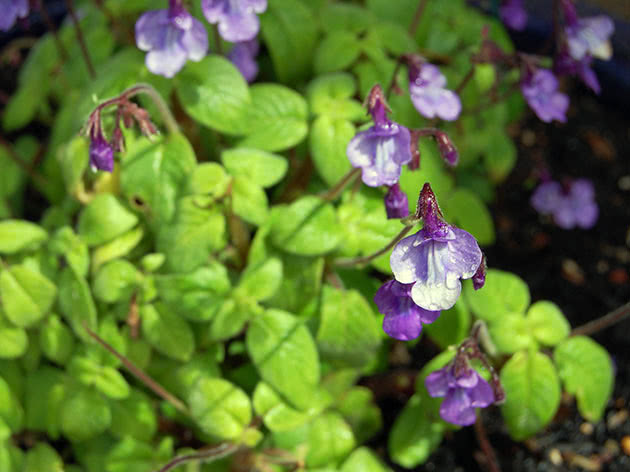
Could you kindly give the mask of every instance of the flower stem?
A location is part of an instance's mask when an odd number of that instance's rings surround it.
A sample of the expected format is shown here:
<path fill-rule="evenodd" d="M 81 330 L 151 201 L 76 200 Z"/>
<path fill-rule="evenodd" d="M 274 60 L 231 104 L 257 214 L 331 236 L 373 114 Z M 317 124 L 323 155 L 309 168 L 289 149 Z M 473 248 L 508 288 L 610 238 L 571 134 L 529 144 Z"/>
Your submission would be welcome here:
<path fill-rule="evenodd" d="M 343 267 L 362 266 L 367 264 L 373 260 L 386 253 L 396 245 L 400 240 L 406 236 L 413 227 L 413 225 L 407 225 L 385 247 L 370 255 L 352 258 L 343 258 L 334 260 L 332 264 L 337 267 Z"/>
<path fill-rule="evenodd" d="M 360 168 L 353 168 L 334 186 L 325 193 L 320 195 L 322 199 L 328 201 L 332 201 L 336 199 L 343 191 L 347 186 L 360 172 Z"/>
<path fill-rule="evenodd" d="M 572 330 L 570 336 L 587 335 L 591 335 L 607 328 L 624 320 L 630 316 L 630 302 L 601 317 L 578 327 Z"/>
<path fill-rule="evenodd" d="M 83 327 L 92 338 L 94 339 L 103 347 L 121 361 L 126 368 L 149 388 L 160 397 L 174 406 L 177 410 L 186 415 L 189 416 L 190 412 L 184 403 L 162 387 L 162 386 L 139 368 L 128 359 L 117 351 L 109 344 L 88 328 L 86 324 L 84 323 Z"/>
<path fill-rule="evenodd" d="M 496 456 L 495 452 L 487 436 L 482 420 L 481 414 L 479 414 L 476 421 L 474 425 L 475 433 L 478 441 L 484 453 L 487 461 L 488 468 L 490 472 L 501 472 Z"/>
<path fill-rule="evenodd" d="M 428 0 L 420 0 L 412 22 L 409 29 L 409 32 L 412 37 L 414 36 L 419 26 L 424 11 Z"/>
<path fill-rule="evenodd" d="M 168 472 L 181 464 L 195 460 L 199 460 L 208 463 L 231 455 L 239 449 L 238 445 L 231 443 L 224 442 L 213 448 L 206 450 L 202 450 L 194 453 L 176 457 L 157 471 L 158 472 Z"/>
<path fill-rule="evenodd" d="M 79 20 L 75 10 L 73 0 L 66 0 L 66 6 L 74 26 L 76 33 L 77 39 L 79 43 L 82 54 L 87 66 L 90 75 L 92 79 L 96 78 L 96 72 L 94 68 L 93 64 L 90 58 L 86 43 L 82 31 L 80 27 Z"/>

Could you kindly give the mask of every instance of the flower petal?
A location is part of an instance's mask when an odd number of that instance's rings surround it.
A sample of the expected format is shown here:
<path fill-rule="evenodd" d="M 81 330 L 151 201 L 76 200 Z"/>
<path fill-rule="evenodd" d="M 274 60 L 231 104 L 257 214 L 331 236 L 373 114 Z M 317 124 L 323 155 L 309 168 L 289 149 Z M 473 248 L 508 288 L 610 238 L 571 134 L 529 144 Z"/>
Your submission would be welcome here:
<path fill-rule="evenodd" d="M 448 393 L 449 389 L 449 385 L 451 380 L 449 370 L 448 372 L 449 366 L 430 373 L 425 380 L 425 386 L 428 392 L 431 397 L 443 397 Z"/>
<path fill-rule="evenodd" d="M 471 405 L 474 407 L 478 407 L 482 408 L 490 405 L 495 402 L 495 397 L 492 388 L 486 380 L 479 376 L 478 377 L 478 382 L 472 389 L 468 390 L 468 394 L 471 401 Z"/>
<path fill-rule="evenodd" d="M 466 390 L 458 388 L 450 389 L 440 407 L 440 415 L 445 421 L 462 426 L 472 425 L 476 420 L 476 415 L 470 399 Z"/>
<path fill-rule="evenodd" d="M 180 40 L 182 47 L 188 52 L 188 59 L 195 61 L 199 61 L 206 56 L 208 49 L 208 44 L 207 31 L 201 22 L 193 17 L 191 28 L 183 33 Z"/>
<path fill-rule="evenodd" d="M 163 49 L 166 39 L 166 29 L 169 23 L 167 10 L 153 10 L 145 13 L 139 18 L 135 25 L 135 34 L 136 44 L 139 49 L 143 51 L 149 51 L 155 49 Z"/>
<path fill-rule="evenodd" d="M 406 310 L 396 314 L 386 315 L 383 321 L 383 330 L 391 337 L 399 340 L 406 341 L 417 338 L 421 332 L 422 326 L 420 318 L 415 310 Z"/>
<path fill-rule="evenodd" d="M 468 279 L 474 275 L 479 267 L 483 256 L 480 248 L 475 238 L 469 232 L 453 226 L 452 230 L 456 237 L 448 242 L 448 249 L 449 259 L 447 265 L 449 273 L 455 273 L 457 278 Z"/>

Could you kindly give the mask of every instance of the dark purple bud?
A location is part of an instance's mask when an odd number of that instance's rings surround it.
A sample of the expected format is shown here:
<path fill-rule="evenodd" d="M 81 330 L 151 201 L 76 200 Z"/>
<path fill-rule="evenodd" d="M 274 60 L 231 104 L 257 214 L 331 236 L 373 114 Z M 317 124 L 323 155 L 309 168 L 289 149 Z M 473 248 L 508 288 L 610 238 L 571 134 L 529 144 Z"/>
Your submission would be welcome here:
<path fill-rule="evenodd" d="M 456 166 L 458 162 L 459 156 L 458 152 L 451 139 L 446 133 L 441 131 L 437 131 L 434 136 L 436 141 L 442 158 L 451 166 Z"/>
<path fill-rule="evenodd" d="M 474 289 L 477 290 L 481 289 L 485 284 L 487 268 L 487 262 L 485 254 L 482 253 L 482 258 L 481 263 L 472 278 L 472 281 Z"/>
<path fill-rule="evenodd" d="M 437 199 L 429 183 L 427 181 L 424 185 L 419 197 L 416 216 L 422 219 L 427 230 L 432 233 L 441 233 L 448 228 L 448 224 L 443 221 L 443 215 L 438 203 Z"/>
<path fill-rule="evenodd" d="M 90 147 L 89 149 L 90 165 L 94 171 L 101 170 L 109 172 L 113 172 L 114 162 L 114 151 L 112 147 L 105 139 L 99 128 L 91 137 Z"/>
<path fill-rule="evenodd" d="M 387 103 L 381 86 L 378 84 L 371 89 L 367 99 L 367 104 L 368 112 L 372 115 L 375 126 L 386 126 L 390 124 L 390 121 L 387 116 L 387 112 L 392 112 Z"/>
<path fill-rule="evenodd" d="M 407 195 L 401 190 L 399 184 L 397 183 L 390 187 L 385 197 L 385 206 L 388 219 L 404 218 L 409 215 L 409 207 Z"/>

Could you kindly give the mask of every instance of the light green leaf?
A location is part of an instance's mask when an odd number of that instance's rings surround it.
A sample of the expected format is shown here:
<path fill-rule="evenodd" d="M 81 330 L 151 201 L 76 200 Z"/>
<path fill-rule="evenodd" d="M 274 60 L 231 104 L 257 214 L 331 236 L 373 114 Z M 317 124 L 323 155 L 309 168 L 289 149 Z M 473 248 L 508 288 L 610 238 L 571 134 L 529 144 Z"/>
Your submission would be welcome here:
<path fill-rule="evenodd" d="M 308 449 L 305 462 L 308 467 L 336 466 L 340 462 L 354 449 L 356 442 L 351 428 L 338 413 L 332 412 L 327 412 L 315 418 L 311 426 L 308 435 Z"/>
<path fill-rule="evenodd" d="M 502 353 L 514 353 L 523 349 L 526 349 L 531 346 L 535 348 L 536 344 L 526 319 L 521 313 L 506 313 L 505 315 L 497 319 L 490 324 L 489 329 L 490 336 L 496 347 Z"/>
<path fill-rule="evenodd" d="M 74 337 L 71 331 L 62 321 L 57 315 L 52 314 L 47 319 L 39 331 L 39 344 L 43 354 L 49 359 L 58 364 L 63 365 L 67 362 L 74 349 Z"/>
<path fill-rule="evenodd" d="M 86 388 L 82 388 L 75 391 L 73 395 L 64 403 L 61 409 L 61 428 L 65 436 L 74 442 L 80 442 L 93 438 L 107 430 L 111 422 L 111 411 L 107 402 L 100 394 L 92 390 Z"/>
<path fill-rule="evenodd" d="M 502 182 L 509 174 L 516 163 L 517 157 L 517 151 L 516 146 L 511 138 L 504 132 L 493 132 L 489 135 L 490 139 L 488 145 L 484 153 L 484 164 L 488 172 L 489 177 L 493 182 L 498 183 Z"/>
<path fill-rule="evenodd" d="M 225 170 L 221 165 L 215 162 L 205 162 L 197 165 L 191 177 L 190 186 L 192 193 L 197 194 L 209 194 L 215 197 L 219 197 L 225 194 L 229 185 L 230 179 Z"/>
<path fill-rule="evenodd" d="M 333 30 L 320 42 L 314 57 L 314 67 L 316 74 L 320 74 L 342 70 L 352 65 L 357 59 L 361 52 L 361 47 L 356 35 L 350 32 L 343 30 Z"/>
<path fill-rule="evenodd" d="M 355 121 L 367 119 L 367 111 L 359 102 L 353 99 L 357 91 L 356 80 L 351 74 L 345 73 L 332 73 L 317 77 L 310 82 L 307 89 L 307 95 L 311 112 L 316 115 L 325 115 L 333 119 Z"/>
<path fill-rule="evenodd" d="M 39 443 L 27 452 L 23 472 L 63 472 L 63 461 L 52 447 L 45 443 Z"/>
<path fill-rule="evenodd" d="M 57 295 L 57 289 L 53 283 L 41 274 L 24 265 L 19 265 L 3 270 L 0 274 L 0 295 L 6 317 L 15 325 L 21 327 L 30 327 L 42 319 L 50 309 Z"/>
<path fill-rule="evenodd" d="M 323 9 L 320 16 L 322 26 L 325 32 L 342 31 L 351 31 L 355 33 L 360 33 L 375 25 L 377 18 L 368 10 L 360 6 L 356 5 L 341 3 L 332 3 Z"/>
<path fill-rule="evenodd" d="M 227 170 L 232 176 L 244 176 L 250 181 L 262 187 L 270 187 L 280 182 L 285 175 L 288 169 L 288 164 L 286 159 L 282 156 L 259 150 L 250 148 L 234 148 L 222 152 L 221 159 Z"/>
<path fill-rule="evenodd" d="M 531 305 L 527 313 L 527 321 L 528 327 L 534 337 L 543 344 L 549 346 L 555 346 L 568 336 L 570 331 L 570 326 L 559 307 L 555 304 L 549 301 L 540 301 Z"/>
<path fill-rule="evenodd" d="M 120 259 L 112 261 L 103 266 L 97 273 L 94 279 L 93 286 L 93 293 L 96 298 L 107 303 L 112 303 L 122 300 L 128 300 L 131 296 L 135 288 L 140 283 L 142 275 L 129 261 Z"/>
<path fill-rule="evenodd" d="M 340 472 L 354 472 L 358 471 L 365 472 L 387 472 L 391 470 L 383 464 L 375 454 L 368 447 L 362 447 L 355 450 L 342 465 Z"/>
<path fill-rule="evenodd" d="M 516 440 L 522 440 L 533 435 L 546 426 L 556 413 L 560 402 L 560 384 L 556 370 L 550 359 L 545 355 L 539 352 L 534 352 L 521 351 L 513 356 L 503 367 L 500 374 L 500 381 L 505 391 L 506 399 L 501 409 L 511 436 Z"/>
<path fill-rule="evenodd" d="M 106 464 L 106 469 L 102 472 L 148 472 L 157 470 L 174 457 L 173 447 L 173 437 L 165 437 L 156 444 L 150 444 L 142 442 L 131 437 L 126 437 L 106 449 L 104 456 L 99 460 L 99 464 Z"/>
<path fill-rule="evenodd" d="M 108 193 L 98 195 L 84 208 L 79 217 L 78 228 L 78 233 L 88 246 L 92 247 L 106 243 L 130 230 L 137 224 L 138 220 L 137 216 L 120 203 L 118 199 L 113 195 Z"/>
<path fill-rule="evenodd" d="M 126 398 L 122 400 L 110 402 L 112 417 L 110 431 L 119 438 L 130 436 L 140 441 L 149 441 L 155 434 L 157 430 L 157 416 L 151 401 L 149 397 L 143 393 L 137 390 L 131 390 L 130 395 Z"/>
<path fill-rule="evenodd" d="M 611 358 L 604 348 L 589 338 L 582 336 L 578 336 L 565 340 L 555 348 L 554 357 L 558 370 L 559 375 L 567 392 L 575 395 L 577 399 L 578 409 L 583 417 L 589 421 L 595 422 L 600 420 L 613 391 L 614 381 L 614 372 Z"/>
<path fill-rule="evenodd" d="M 236 289 L 235 298 L 239 297 L 250 298 L 257 301 L 263 301 L 272 297 L 276 293 L 282 282 L 283 272 L 283 266 L 281 260 L 277 258 L 270 258 L 263 262 L 252 266 L 248 266 L 243 273 Z"/>
<path fill-rule="evenodd" d="M 162 303 L 158 303 L 154 305 L 149 304 L 145 305 L 140 308 L 140 314 L 142 322 L 142 334 L 155 349 L 168 357 L 185 362 L 189 360 L 193 353 L 195 348 L 194 334 L 187 322 L 172 311 Z"/>
<path fill-rule="evenodd" d="M 392 22 L 381 21 L 369 30 L 369 34 L 375 37 L 378 42 L 389 52 L 394 55 L 397 56 L 414 52 L 417 50 L 417 45 L 407 31 L 399 25 Z"/>
<path fill-rule="evenodd" d="M 239 388 L 224 379 L 200 377 L 190 392 L 188 399 L 192 415 L 201 429 L 206 433 L 221 439 L 235 439 L 239 437 L 252 419 L 250 400 L 247 395 Z"/>
<path fill-rule="evenodd" d="M 95 331 L 97 328 L 97 311 L 88 285 L 85 279 L 81 277 L 70 267 L 65 267 L 61 274 L 59 285 L 59 306 L 62 314 L 68 322 L 77 336 L 84 341 L 91 341 L 91 339 L 85 330 L 83 324 L 85 323 L 89 329 Z"/>
<path fill-rule="evenodd" d="M 314 196 L 304 196 L 290 205 L 277 205 L 271 212 L 271 240 L 275 246 L 290 253 L 301 255 L 315 255 L 324 254 L 333 250 L 338 244 L 340 236 L 335 211 L 332 205 Z"/>
<path fill-rule="evenodd" d="M 465 284 L 464 289 L 464 293 L 469 306 L 474 313 L 480 318 L 489 322 L 493 322 L 506 315 L 511 313 L 518 314 L 524 314 L 530 302 L 530 293 L 527 285 L 521 278 L 514 274 L 494 269 L 488 269 L 485 284 L 482 289 L 475 291 L 472 284 Z"/>
<path fill-rule="evenodd" d="M 24 416 L 24 411 L 17 398 L 10 388 L 7 382 L 0 376 L 0 421 L 3 421 L 13 433 L 18 433 L 22 428 Z"/>
<path fill-rule="evenodd" d="M 450 222 L 471 233 L 477 240 L 480 245 L 490 245 L 494 243 L 495 237 L 494 225 L 491 214 L 486 206 L 483 202 L 476 194 L 469 190 L 464 188 L 459 188 L 445 201 L 445 213 Z"/>
<path fill-rule="evenodd" d="M 238 304 L 232 299 L 226 299 L 218 309 L 213 319 L 210 327 L 209 336 L 212 341 L 220 341 L 228 339 L 235 336 L 241 332 L 248 321 L 255 316 L 263 309 L 254 302 L 246 301 Z"/>
<path fill-rule="evenodd" d="M 251 105 L 251 99 L 247 84 L 239 70 L 228 60 L 222 56 L 210 55 L 199 62 L 189 62 L 176 79 L 176 89 L 178 97 L 187 113 L 201 124 L 225 133 L 239 135 L 247 133 L 247 124 L 245 120 L 247 110 Z"/>
<path fill-rule="evenodd" d="M 45 431 L 52 438 L 58 438 L 60 433 L 60 420 L 61 410 L 66 400 L 66 393 L 68 389 L 66 381 L 67 375 L 62 371 L 53 367 L 42 366 L 41 368 L 28 374 L 26 378 L 25 399 L 26 421 L 26 429 Z"/>
<path fill-rule="evenodd" d="M 95 249 L 92 258 L 92 272 L 94 273 L 106 262 L 128 255 L 140 242 L 144 235 L 144 229 L 140 226 L 132 230 Z"/>
<path fill-rule="evenodd" d="M 380 431 L 382 427 L 381 409 L 375 404 L 373 392 L 369 389 L 361 386 L 357 386 L 344 393 L 338 401 L 337 408 L 351 426 L 358 443 L 363 443 Z"/>
<path fill-rule="evenodd" d="M 361 367 L 371 362 L 376 354 L 380 346 L 381 338 L 378 322 L 370 306 L 359 292 L 352 290 L 342 291 L 325 285 L 323 292 L 321 306 L 320 324 L 317 333 L 317 343 L 323 358 L 341 366 L 352 367 Z"/>
<path fill-rule="evenodd" d="M 84 241 L 74 233 L 74 231 L 68 226 L 64 226 L 55 232 L 50 242 L 49 247 L 52 252 L 58 256 L 63 256 L 67 262 L 79 275 L 83 277 L 87 276 L 90 261 L 88 248 Z"/>
<path fill-rule="evenodd" d="M 236 176 L 232 182 L 232 208 L 235 214 L 241 217 L 246 221 L 256 225 L 261 225 L 265 223 L 269 215 L 267 195 L 259 185 L 243 176 Z"/>
<path fill-rule="evenodd" d="M 14 359 L 22 356 L 27 350 L 29 340 L 25 329 L 19 327 L 15 327 L 4 319 L 0 310 L 0 359 Z"/>
<path fill-rule="evenodd" d="M 36 224 L 21 220 L 5 220 L 0 222 L 0 253 L 12 254 L 24 250 L 30 250 L 37 249 L 41 243 L 47 239 L 48 235 L 46 231 Z"/>
<path fill-rule="evenodd" d="M 313 403 L 316 390 L 320 377 L 320 369 L 318 355 L 315 344 L 309 331 L 297 318 L 290 314 L 279 310 L 268 310 L 252 321 L 246 335 L 246 346 L 251 358 L 262 378 L 287 400 L 290 404 L 301 410 L 307 410 Z"/>
<path fill-rule="evenodd" d="M 344 119 L 338 119 L 330 118 L 327 114 L 317 118 L 313 124 L 309 140 L 313 162 L 319 174 L 329 186 L 335 185 L 352 168 L 346 154 L 346 149 L 350 141 L 356 133 L 355 127 L 351 122 Z"/>

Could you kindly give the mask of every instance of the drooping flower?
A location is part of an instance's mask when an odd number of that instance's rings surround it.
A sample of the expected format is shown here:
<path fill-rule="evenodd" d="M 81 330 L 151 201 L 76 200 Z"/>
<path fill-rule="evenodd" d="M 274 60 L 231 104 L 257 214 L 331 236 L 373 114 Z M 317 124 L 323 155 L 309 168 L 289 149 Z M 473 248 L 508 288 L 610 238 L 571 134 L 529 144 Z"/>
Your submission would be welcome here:
<path fill-rule="evenodd" d="M 502 21 L 510 28 L 517 31 L 521 31 L 525 29 L 528 18 L 528 14 L 524 8 L 522 0 L 505 0 L 499 10 L 499 14 Z"/>
<path fill-rule="evenodd" d="M 600 213 L 595 198 L 594 187 L 588 179 L 576 179 L 564 189 L 560 183 L 553 181 L 544 182 L 538 186 L 532 195 L 530 202 L 539 213 L 552 216 L 555 223 L 563 229 L 571 229 L 577 226 L 584 229 L 591 229 L 595 224 Z"/>
<path fill-rule="evenodd" d="M 139 18 L 135 26 L 135 35 L 137 47 L 147 53 L 145 60 L 148 69 L 153 73 L 171 78 L 183 67 L 187 60 L 199 61 L 207 54 L 208 48 L 207 32 L 203 24 L 192 16 L 182 5 L 182 0 L 170 0 L 168 9 L 148 11 Z"/>
<path fill-rule="evenodd" d="M 452 121 L 458 118 L 461 111 L 461 102 L 456 93 L 450 90 L 446 89 L 446 78 L 435 65 L 414 61 L 410 61 L 409 68 L 409 88 L 412 102 L 420 114 L 427 118 L 431 118 L 438 117 L 447 121 Z"/>
<path fill-rule="evenodd" d="M 93 171 L 100 170 L 112 172 L 114 167 L 114 148 L 107 142 L 99 126 L 92 129 L 90 136 L 90 140 L 89 153 L 90 165 Z"/>
<path fill-rule="evenodd" d="M 383 328 L 386 333 L 393 338 L 405 341 L 417 338 L 421 334 L 422 324 L 429 324 L 435 321 L 440 315 L 440 311 L 428 311 L 415 304 L 410 295 L 413 284 L 401 284 L 395 280 L 391 280 L 382 285 L 375 295 L 374 300 L 380 312 L 385 315 L 383 322 Z"/>
<path fill-rule="evenodd" d="M 609 39 L 614 31 L 614 23 L 608 16 L 600 15 L 600 16 L 585 18 L 579 18 L 574 21 L 569 20 L 570 16 L 567 16 L 568 21 L 565 30 L 568 48 L 569 53 L 573 59 L 579 61 L 588 55 L 592 57 L 607 60 L 612 57 L 612 47 Z"/>
<path fill-rule="evenodd" d="M 202 0 L 201 6 L 204 14 L 208 22 L 212 24 L 218 24 L 218 29 L 219 33 L 224 40 L 232 42 L 242 42 L 251 40 L 258 34 L 260 26 L 260 22 L 257 14 L 262 13 L 267 9 L 267 0 Z"/>
<path fill-rule="evenodd" d="M 362 168 L 362 179 L 365 184 L 372 187 L 383 185 L 393 185 L 399 181 L 403 165 L 408 164 L 412 159 L 410 143 L 411 141 L 409 129 L 390 120 L 387 116 L 387 106 L 380 85 L 375 85 L 368 96 L 368 110 L 373 117 L 374 125 L 367 130 L 357 133 L 347 146 L 347 155 L 353 167 Z"/>
<path fill-rule="evenodd" d="M 492 388 L 489 383 L 480 376 L 475 370 L 470 367 L 466 361 L 460 362 L 456 361 L 428 375 L 425 380 L 425 385 L 430 397 L 445 397 L 440 407 L 440 416 L 444 421 L 463 426 L 472 425 L 476 420 L 475 408 L 484 408 L 495 402 L 495 396 Z"/>
<path fill-rule="evenodd" d="M 2 12 L 0 15 L 0 31 L 9 31 L 14 25 L 18 18 L 24 18 L 28 16 L 29 10 L 29 4 L 28 0 L 0 0 L 0 11 Z"/>
<path fill-rule="evenodd" d="M 398 183 L 396 183 L 390 187 L 384 199 L 387 217 L 388 219 L 403 218 L 407 217 L 409 214 L 409 207 L 407 195 L 402 191 Z"/>
<path fill-rule="evenodd" d="M 394 248 L 390 257 L 390 265 L 395 278 L 399 282 L 405 284 L 414 284 L 411 290 L 411 297 L 416 304 L 427 310 L 436 311 L 449 309 L 455 304 L 461 292 L 461 280 L 473 278 L 482 261 L 482 253 L 475 238 L 469 233 L 446 223 L 430 185 L 426 183 L 421 192 L 419 202 L 419 215 L 423 221 L 423 228 L 415 234 L 402 239 Z"/>
<path fill-rule="evenodd" d="M 537 69 L 532 73 L 528 72 L 525 76 L 521 83 L 521 90 L 527 102 L 541 120 L 545 122 L 550 122 L 554 119 L 561 122 L 566 122 L 566 114 L 569 104 L 569 99 L 567 95 L 558 91 L 558 80 L 550 70 L 544 69 Z"/>
<path fill-rule="evenodd" d="M 593 59 L 590 55 L 586 55 L 579 61 L 572 58 L 566 51 L 561 51 L 554 59 L 554 72 L 559 75 L 576 75 L 581 79 L 583 83 L 591 89 L 597 94 L 601 93 L 601 88 L 597 77 L 591 66 Z"/>
<path fill-rule="evenodd" d="M 228 58 L 239 70 L 247 82 L 253 82 L 258 73 L 258 65 L 255 59 L 258 54 L 259 48 L 258 40 L 255 38 L 251 40 L 235 44 L 231 51 L 229 51 Z"/>

